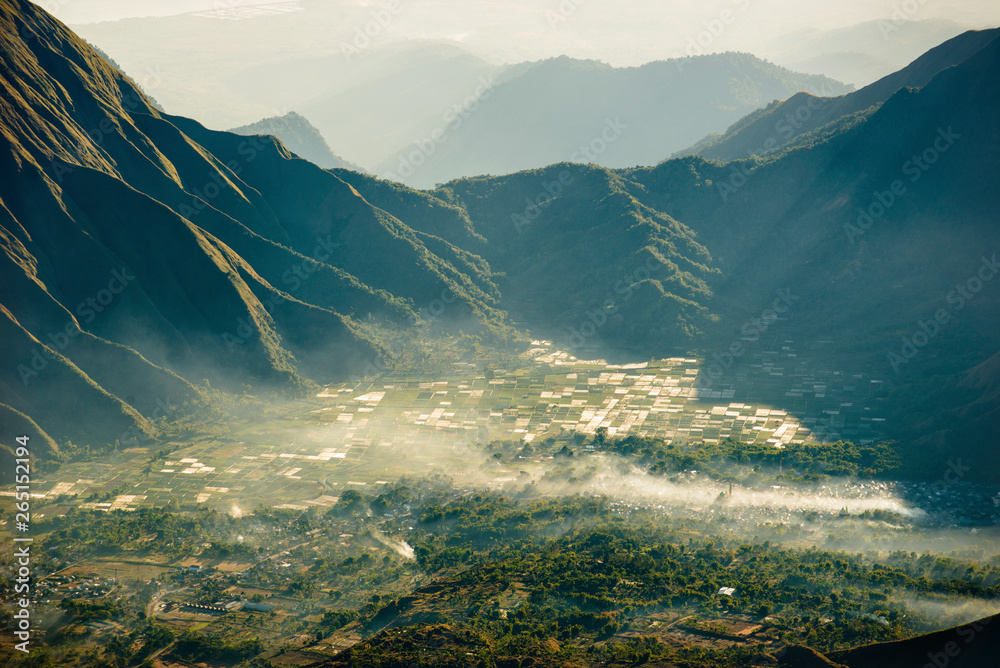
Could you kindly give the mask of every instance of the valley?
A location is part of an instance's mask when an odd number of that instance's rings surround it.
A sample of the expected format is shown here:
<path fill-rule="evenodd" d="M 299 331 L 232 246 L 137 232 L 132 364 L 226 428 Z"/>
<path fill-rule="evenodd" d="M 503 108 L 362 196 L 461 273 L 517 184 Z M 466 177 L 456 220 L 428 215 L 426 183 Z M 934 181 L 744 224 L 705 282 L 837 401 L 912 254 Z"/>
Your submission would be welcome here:
<path fill-rule="evenodd" d="M 14 668 L 326 668 L 464 667 L 850 668 L 994 666 L 1000 639 L 990 625 L 1000 617 L 1000 297 L 997 290 L 1000 39 L 995 6 L 960 14 L 879 21 L 870 8 L 811 7 L 808 30 L 792 33 L 774 7 L 707 8 L 711 22 L 695 22 L 687 55 L 637 56 L 686 30 L 663 12 L 697 18 L 678 3 L 561 4 L 555 19 L 518 4 L 304 1 L 223 8 L 192 0 L 142 16 L 153 4 L 102 0 L 94 10 L 0 0 L 0 544 L 0 664 Z M 723 49 L 730 39 L 769 47 L 806 71 L 792 71 L 756 53 Z M 68 27 L 54 15 L 122 16 L 122 20 Z M 495 18 L 466 33 L 470 16 Z"/>
<path fill-rule="evenodd" d="M 433 657 L 446 665 L 487 646 L 493 655 L 534 656 L 553 665 L 629 664 L 643 656 L 712 666 L 776 651 L 797 640 L 832 650 L 845 642 L 884 640 L 961 623 L 996 611 L 991 589 L 1000 576 L 999 489 L 962 483 L 945 487 L 817 473 L 833 462 L 814 432 L 804 431 L 801 445 L 818 458 L 814 467 L 791 455 L 798 439 L 774 443 L 776 434 L 793 416 L 736 402 L 717 404 L 696 392 L 697 359 L 625 364 L 578 360 L 540 340 L 525 355 L 480 377 L 460 367 L 425 381 L 418 374 L 393 372 L 374 381 L 329 386 L 312 399 L 288 405 L 272 421 L 235 420 L 216 431 L 227 435 L 123 450 L 110 457 L 66 465 L 34 486 L 33 534 L 42 546 L 34 614 L 46 641 L 60 644 L 62 661 L 83 660 L 99 649 L 135 660 L 153 656 L 165 666 L 267 659 L 272 666 L 337 665 L 354 657 Z M 658 458 L 614 446 L 642 442 L 622 428 L 631 419 L 637 431 L 692 458 L 675 466 L 649 465 Z M 739 424 L 758 440 L 744 445 L 752 459 L 703 454 L 706 447 Z M 753 385 L 745 376 L 733 384 L 734 399 Z M 969 571 L 977 574 L 958 589 L 953 575 Z M 765 453 L 789 452 L 783 468 Z M 140 650 L 111 640 L 127 636 Z"/>
<path fill-rule="evenodd" d="M 238 423 L 215 431 L 219 435 L 189 442 L 167 441 L 155 446 L 123 449 L 103 459 L 61 467 L 55 477 L 38 480 L 35 489 L 47 499 L 68 495 L 84 502 L 80 507 L 106 510 L 164 506 L 175 496 L 182 504 L 201 504 L 225 512 L 233 505 L 249 509 L 259 503 L 298 510 L 332 504 L 341 490 L 385 483 L 416 471 L 435 470 L 482 481 L 482 472 L 468 458 L 471 450 L 496 440 L 537 444 L 551 438 L 561 441 L 592 439 L 599 428 L 610 439 L 631 435 L 682 445 L 730 440 L 782 448 L 789 444 L 826 443 L 845 439 L 868 445 L 883 437 L 884 380 L 846 371 L 821 372 L 807 355 L 799 356 L 793 342 L 773 333 L 768 344 L 745 342 L 749 351 L 726 375 L 712 381 L 702 359 L 680 358 L 618 364 L 579 359 L 545 341 L 537 341 L 523 354 L 487 364 L 451 363 L 448 371 L 425 375 L 392 371 L 375 379 L 326 387 L 311 400 L 291 403 L 273 421 Z M 86 502 L 87 497 L 104 495 L 123 486 L 130 488 L 108 500 Z M 150 455 L 160 449 L 170 452 L 150 461 Z M 503 477 L 485 483 L 503 484 Z"/>
<path fill-rule="evenodd" d="M 46 598 L 33 611 L 47 642 L 62 646 L 62 662 L 110 651 L 133 661 L 151 657 L 167 668 L 265 659 L 270 666 L 335 665 L 364 656 L 461 664 L 470 651 L 534 656 L 551 665 L 629 664 L 643 656 L 715 666 L 781 650 L 795 640 L 830 649 L 861 640 L 886 640 L 969 621 L 997 611 L 988 588 L 1000 574 L 1000 487 L 956 481 L 934 484 L 888 480 L 894 454 L 881 449 L 886 381 L 847 369 L 822 372 L 809 353 L 830 344 L 822 340 L 798 345 L 777 322 L 721 374 L 707 371 L 721 359 L 673 358 L 636 362 L 581 359 L 541 339 L 522 353 L 459 363 L 446 350 L 433 362 L 395 368 L 373 378 L 326 386 L 311 396 L 262 411 L 230 408 L 229 418 L 187 423 L 183 431 L 146 446 L 125 441 L 114 454 L 66 464 L 33 482 L 33 533 L 46 548 L 36 589 Z M 590 567 L 567 565 L 564 555 L 590 552 L 608 533 L 655 546 L 658 535 L 680 545 L 681 577 L 649 589 L 651 575 L 636 563 L 615 570 L 604 608 L 630 605 L 629 616 L 588 611 L 590 590 L 543 594 L 557 571 L 596 578 Z M 967 569 L 981 573 L 983 589 L 957 589 L 946 573 Z M 804 568 L 828 575 L 805 588 L 794 586 Z M 763 589 L 760 576 L 784 582 L 791 588 L 778 596 Z M 822 568 L 848 558 L 843 584 Z M 816 585 L 833 601 L 816 618 Z M 840 445 L 848 438 L 875 451 L 876 457 Z M 110 639 L 130 637 L 139 651 Z M 180 410 L 161 400 L 168 419 Z M 891 587 L 878 577 L 894 572 Z"/>

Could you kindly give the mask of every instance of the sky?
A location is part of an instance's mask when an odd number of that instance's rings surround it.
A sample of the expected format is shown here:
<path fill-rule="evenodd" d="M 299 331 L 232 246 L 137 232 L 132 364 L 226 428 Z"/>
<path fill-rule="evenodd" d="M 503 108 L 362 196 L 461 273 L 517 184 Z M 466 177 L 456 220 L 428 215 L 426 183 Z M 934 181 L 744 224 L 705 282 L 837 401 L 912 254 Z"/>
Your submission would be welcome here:
<path fill-rule="evenodd" d="M 545 0 L 513 2 L 477 0 L 441 0 L 430 4 L 455 12 L 475 14 L 491 8 L 520 12 L 525 8 L 538 11 L 558 11 L 574 6 L 579 11 L 589 11 L 599 14 L 619 8 L 657 13 L 667 8 L 680 16 L 691 15 L 699 16 L 707 10 L 720 10 L 728 6 L 743 11 L 754 9 L 776 21 L 795 23 L 801 22 L 823 28 L 827 21 L 846 24 L 890 16 L 895 7 L 905 12 L 910 5 L 927 18 L 948 18 L 961 22 L 994 21 L 998 12 L 995 0 L 910 0 L 836 0 L 820 3 L 784 0 Z M 164 16 L 196 11 L 273 4 L 275 0 L 43 0 L 37 3 L 67 23 L 86 23 L 144 16 Z M 364 6 L 380 4 L 367 0 L 355 0 L 351 4 Z M 399 0 L 401 5 L 415 3 Z"/>
<path fill-rule="evenodd" d="M 722 51 L 746 51 L 765 58 L 780 59 L 779 39 L 790 34 L 827 31 L 867 21 L 946 19 L 967 28 L 1000 26 L 1000 3 L 995 0 L 828 0 L 822 3 L 799 0 L 301 0 L 43 0 L 39 4 L 71 26 L 143 16 L 166 16 L 199 11 L 206 22 L 214 14 L 216 18 L 248 18 L 248 7 L 262 14 L 308 9 L 304 14 L 343 15 L 346 29 L 364 28 L 356 17 L 391 15 L 391 24 L 384 30 L 396 39 L 430 38 L 455 40 L 496 61 L 513 62 L 563 55 L 600 59 L 615 65 L 636 65 L 654 60 Z"/>
<path fill-rule="evenodd" d="M 1000 4 L 993 0 L 828 0 L 824 2 L 807 2 L 802 0 L 395 0 L 403 14 L 411 10 L 435 17 L 443 32 L 461 26 L 458 33 L 491 31 L 514 38 L 517 31 L 535 32 L 541 27 L 558 27 L 572 20 L 600 26 L 603 39 L 615 42 L 628 40 L 630 35 L 653 27 L 695 36 L 730 12 L 719 39 L 724 39 L 726 32 L 745 33 L 741 41 L 747 46 L 758 46 L 768 36 L 803 29 L 827 30 L 865 21 L 898 17 L 912 20 L 942 18 L 973 27 L 995 26 L 1000 20 Z M 228 10 L 252 6 L 294 5 L 303 3 L 378 7 L 389 3 L 376 0 L 292 0 L 286 3 L 267 0 L 42 0 L 39 4 L 65 22 L 72 24 L 90 23 L 142 16 L 164 16 L 197 11 Z M 460 35 L 436 34 L 431 37 L 455 37 Z"/>
<path fill-rule="evenodd" d="M 780 62 L 786 39 L 882 19 L 888 32 L 892 21 L 948 20 L 967 28 L 1000 26 L 1000 3 L 995 0 L 828 0 L 820 3 L 803 0 L 58 0 L 42 0 L 38 3 L 62 20 L 74 27 L 132 17 L 163 16 L 200 12 L 200 20 L 274 17 L 289 12 L 332 20 L 331 32 L 360 30 L 379 16 L 390 17 L 379 39 L 446 39 L 456 41 L 477 53 L 497 62 L 518 62 L 562 55 L 599 59 L 617 66 L 632 66 L 655 60 L 725 51 L 743 51 Z"/>
<path fill-rule="evenodd" d="M 1000 12 L 995 0 L 831 0 L 819 3 L 808 3 L 801 0 L 523 0 L 519 2 L 492 0 L 439 0 L 435 2 L 418 2 L 414 0 L 398 0 L 399 6 L 425 5 L 436 12 L 461 16 L 473 24 L 477 16 L 485 16 L 498 11 L 518 15 L 550 12 L 570 18 L 577 16 L 620 16 L 626 13 L 663 18 L 670 16 L 685 24 L 711 18 L 725 9 L 754 16 L 754 23 L 797 28 L 810 27 L 822 29 L 847 25 L 863 21 L 891 17 L 894 11 L 909 18 L 945 18 L 961 23 L 988 25 L 995 23 Z M 189 12 L 278 4 L 273 0 L 41 0 L 38 4 L 67 23 L 91 23 L 143 16 L 167 16 Z M 314 0 L 332 5 L 343 4 L 375 6 L 383 3 L 372 0 Z"/>

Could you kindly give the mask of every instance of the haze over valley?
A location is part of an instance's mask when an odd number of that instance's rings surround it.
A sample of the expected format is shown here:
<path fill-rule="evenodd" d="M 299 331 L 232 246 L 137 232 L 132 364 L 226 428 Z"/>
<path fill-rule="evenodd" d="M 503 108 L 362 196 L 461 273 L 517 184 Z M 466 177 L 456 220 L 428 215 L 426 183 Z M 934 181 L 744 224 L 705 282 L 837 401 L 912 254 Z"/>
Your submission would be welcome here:
<path fill-rule="evenodd" d="M 991 2 L 835 3 L 809 9 L 783 2 L 468 3 L 254 2 L 0 2 L 0 492 L 1 555 L 2 662 L 19 667 L 531 666 L 992 666 L 998 646 L 990 625 L 1000 611 L 1000 285 L 999 166 L 1000 21 Z"/>

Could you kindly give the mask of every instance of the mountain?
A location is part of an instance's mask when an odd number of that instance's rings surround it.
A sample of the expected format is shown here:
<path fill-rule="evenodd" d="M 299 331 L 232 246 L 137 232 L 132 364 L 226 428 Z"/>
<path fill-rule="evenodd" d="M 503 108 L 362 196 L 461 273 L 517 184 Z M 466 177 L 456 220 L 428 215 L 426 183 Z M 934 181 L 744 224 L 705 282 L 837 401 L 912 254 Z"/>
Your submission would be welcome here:
<path fill-rule="evenodd" d="M 485 81 L 469 92 L 466 101 L 443 115 L 435 128 L 379 163 L 373 171 L 390 179 L 422 187 L 476 174 L 505 174 L 563 161 L 590 163 L 613 167 L 653 164 L 687 144 L 769 102 L 801 90 L 830 95 L 847 92 L 851 89 L 825 77 L 798 74 L 748 55 L 728 53 L 657 62 L 634 68 L 616 68 L 597 61 L 582 61 L 564 57 L 519 65 L 506 70 L 495 84 Z"/>
<path fill-rule="evenodd" d="M 414 141 L 427 137 L 443 124 L 455 108 L 471 102 L 473 94 L 494 86 L 506 68 L 488 61 L 456 43 L 419 40 L 373 48 L 347 60 L 343 54 L 319 59 L 305 59 L 290 64 L 300 84 L 285 97 L 286 103 L 312 119 L 337 151 L 370 170 L 381 161 Z M 251 81 L 278 79 L 289 69 L 289 63 L 273 63 L 240 72 L 229 79 L 235 86 L 250 87 Z"/>
<path fill-rule="evenodd" d="M 981 463 L 969 476 L 992 477 L 1000 467 L 999 455 L 989 439 L 996 374 L 981 372 L 965 383 L 966 372 L 997 354 L 1000 294 L 984 288 L 997 270 L 993 249 L 1000 249 L 1000 231 L 994 222 L 1000 194 L 993 183 L 1000 147 L 1000 127 L 994 111 L 1000 100 L 995 74 L 1000 68 L 1000 40 L 990 32 L 969 33 L 920 59 L 934 66 L 901 73 L 898 87 L 882 104 L 858 114 L 833 132 L 775 153 L 765 161 L 712 162 L 696 155 L 666 161 L 655 167 L 612 170 L 595 166 L 561 165 L 506 176 L 459 179 L 422 193 L 370 177 L 341 175 L 365 197 L 417 227 L 478 250 L 494 269 L 507 275 L 501 302 L 515 320 L 581 350 L 601 344 L 659 356 L 694 346 L 710 355 L 727 349 L 779 293 L 787 295 L 793 309 L 784 328 L 789 339 L 832 342 L 816 362 L 842 369 L 861 365 L 883 376 L 896 437 L 915 444 L 908 466 L 915 476 L 948 471 L 947 458 L 964 455 Z M 938 70 L 942 54 L 960 53 L 957 64 Z M 970 420 L 947 426 L 947 414 Z M 930 79 L 920 88 L 908 87 L 921 76 Z"/>
<path fill-rule="evenodd" d="M 173 15 L 124 18 L 96 23 L 74 24 L 76 32 L 108 53 L 147 91 L 173 112 L 189 115 L 197 111 L 199 120 L 215 129 L 228 128 L 287 113 L 290 98 L 281 96 L 288 86 L 281 78 L 265 78 L 236 87 L 227 81 L 231 75 L 256 66 L 299 57 L 305 50 L 314 56 L 337 56 L 342 64 L 347 64 L 340 52 L 340 43 L 349 43 L 354 37 L 354 30 L 372 19 L 369 8 L 348 0 L 329 0 L 266 4 L 291 10 L 253 13 L 235 3 L 184 0 L 166 10 L 162 7 L 148 13 Z M 81 16 L 68 6 L 64 9 L 69 16 Z M 325 76 L 335 80 L 338 72 L 327 72 Z M 97 8 L 93 16 L 103 14 Z"/>
<path fill-rule="evenodd" d="M 769 55 L 778 63 L 796 71 L 824 75 L 862 87 L 898 70 L 931 48 L 962 33 L 964 28 L 954 21 L 943 19 L 911 20 L 895 7 L 893 13 L 885 18 L 827 31 L 806 29 L 778 37 L 769 44 Z"/>
<path fill-rule="evenodd" d="M 671 215 L 692 228 L 719 264 L 725 283 L 712 285 L 722 300 L 752 299 L 780 287 L 794 286 L 802 298 L 798 332 L 807 338 L 831 339 L 841 360 L 860 360 L 883 372 L 894 389 L 889 398 L 898 437 L 914 444 L 913 471 L 945 473 L 950 455 L 963 455 L 980 464 L 971 475 L 991 477 L 1000 466 L 994 440 L 986 436 L 992 416 L 971 394 L 974 385 L 981 396 L 989 397 L 987 372 L 963 384 L 966 372 L 990 358 L 998 351 L 997 295 L 988 281 L 995 275 L 994 248 L 1000 247 L 995 212 L 1000 196 L 992 183 L 1000 147 L 1000 128 L 993 110 L 1000 101 L 1000 90 L 993 79 L 1000 66 L 1000 41 L 997 37 L 958 64 L 939 71 L 922 89 L 901 88 L 871 113 L 862 114 L 835 134 L 780 153 L 762 163 L 744 161 L 711 167 L 696 157 L 670 161 L 653 170 L 632 172 L 649 201 L 669 189 Z M 945 407 L 953 407 L 956 420 L 931 443 L 926 432 L 940 431 Z M 681 184 L 692 182 L 711 183 L 712 196 Z"/>
<path fill-rule="evenodd" d="M 615 167 L 652 164 L 768 103 L 802 91 L 833 96 L 852 89 L 821 75 L 801 75 L 745 54 L 716 54 L 676 60 L 659 60 L 637 67 L 612 67 L 599 62 L 565 57 L 501 64 L 496 51 L 477 48 L 459 32 L 450 39 L 441 34 L 452 15 L 426 27 L 442 10 L 441 5 L 393 15 L 380 6 L 302 1 L 297 11 L 236 21 L 213 20 L 197 14 L 141 19 L 78 26 L 86 38 L 102 47 L 171 112 L 193 114 L 209 127 L 230 128 L 295 111 L 316 126 L 336 155 L 369 171 L 422 188 L 457 177 L 509 173 L 574 159 Z M 604 127 L 617 118 L 630 129 L 616 136 Z M 556 42 L 569 36 L 568 30 L 547 35 Z M 495 6 L 481 6 L 476 11 L 497 13 Z M 409 36 L 426 34 L 438 37 L 420 40 Z"/>
<path fill-rule="evenodd" d="M 5 419 L 22 414 L 56 442 L 105 447 L 126 434 L 154 434 L 151 419 L 164 403 L 179 406 L 200 400 L 203 381 L 233 390 L 246 384 L 285 390 L 365 371 L 386 352 L 359 323 L 369 321 L 405 331 L 419 321 L 418 311 L 447 293 L 450 307 L 433 319 L 435 328 L 447 330 L 454 323 L 490 338 L 510 339 L 491 269 L 481 258 L 414 230 L 368 202 L 337 176 L 291 154 L 278 139 L 210 131 L 195 121 L 159 112 L 134 84 L 63 25 L 27 0 L 0 1 L 0 89 L 0 325 L 5 361 L 0 387 Z"/>
<path fill-rule="evenodd" d="M 908 463 L 914 475 L 933 476 L 953 457 L 976 458 L 970 477 L 990 477 L 1000 466 L 988 435 L 998 376 L 986 362 L 1000 350 L 998 296 L 991 288 L 1000 236 L 994 220 L 1000 197 L 993 183 L 1000 140 L 998 123 L 1000 39 L 974 32 L 931 53 L 894 79 L 860 95 L 885 101 L 760 161 L 718 162 L 691 155 L 648 167 L 616 169 L 568 162 L 508 175 L 464 177 L 427 191 L 343 169 L 324 170 L 292 155 L 278 139 L 212 131 L 193 120 L 158 112 L 128 80 L 69 31 L 29 3 L 5 1 L 3 6 L 3 148 L 0 152 L 3 338 L 11 362 L 0 386 L 0 403 L 35 421 L 60 447 L 86 430 L 93 444 L 107 443 L 124 430 L 154 431 L 148 417 L 161 396 L 197 399 L 203 379 L 222 386 L 289 387 L 363 372 L 383 354 L 373 322 L 402 333 L 419 321 L 444 331 L 474 333 L 493 346 L 518 343 L 512 322 L 553 338 L 577 352 L 627 351 L 634 356 L 725 352 L 777 298 L 785 300 L 784 336 L 806 342 L 827 341 L 815 363 L 842 369 L 873 367 L 888 388 L 877 396 L 892 418 L 894 435 L 912 446 Z M 535 65 L 498 85 L 489 101 L 550 69 L 563 73 L 564 97 L 581 82 L 622 74 L 601 64 L 563 59 Z M 731 56 L 685 60 L 684 71 L 743 63 L 751 73 L 777 71 L 753 59 Z M 705 101 L 733 89 L 722 84 Z M 486 105 L 469 118 L 487 119 Z M 960 431 L 946 416 L 960 416 Z"/>
<path fill-rule="evenodd" d="M 477 71 L 470 81 L 501 67 L 479 52 L 450 38 L 445 26 L 456 17 L 454 10 L 436 5 L 416 11 L 390 10 L 386 3 L 359 3 L 352 0 L 300 0 L 252 7 L 210 3 L 191 13 L 73 25 L 80 35 L 108 52 L 149 92 L 173 112 L 196 117 L 207 126 L 217 129 L 235 127 L 296 110 L 317 126 L 337 154 L 368 167 L 389 152 L 413 140 L 409 136 L 383 150 L 376 144 L 369 156 L 354 154 L 351 143 L 365 139 L 341 128 L 350 143 L 342 143 L 333 121 L 328 122 L 312 108 L 312 101 L 320 104 L 348 90 L 411 70 L 415 78 L 404 77 L 395 83 L 410 91 L 412 100 L 438 95 L 432 112 L 437 115 L 469 93 L 461 72 L 467 67 Z M 426 116 L 417 109 L 408 116 L 394 106 L 405 101 L 393 98 L 395 102 L 374 107 L 378 113 L 406 120 L 402 130 Z M 441 65 L 431 78 L 418 78 L 434 63 Z M 362 124 L 355 111 L 346 112 L 351 122 Z M 340 111 L 334 107 L 328 108 L 331 119 Z M 435 37 L 427 39 L 416 37 L 435 32 Z M 393 132 L 397 128 L 383 127 L 382 131 Z"/>
<path fill-rule="evenodd" d="M 338 171 L 337 175 L 387 212 L 406 218 L 413 227 L 479 253 L 505 278 L 500 304 L 519 322 L 537 332 L 576 332 L 570 338 L 576 347 L 600 339 L 626 347 L 637 347 L 645 353 L 676 354 L 697 345 L 699 337 L 717 327 L 711 280 L 718 278 L 717 265 L 691 228 L 634 196 L 620 175 L 603 167 L 562 164 L 502 177 L 479 177 L 457 180 L 432 192 L 421 192 L 369 176 Z"/>
<path fill-rule="evenodd" d="M 614 297 L 613 272 L 626 269 L 609 263 L 621 235 L 636 235 L 625 244 L 639 250 L 662 234 L 657 257 L 676 263 L 676 272 L 659 279 L 677 287 L 680 300 L 711 308 L 705 313 L 721 315 L 754 296 L 799 283 L 820 286 L 849 279 L 841 307 L 857 322 L 855 289 L 864 262 L 888 287 L 875 297 L 882 301 L 871 315 L 874 323 L 896 311 L 919 313 L 917 301 L 928 299 L 918 286 L 939 294 L 938 276 L 921 274 L 906 280 L 913 273 L 893 257 L 891 269 L 878 269 L 871 254 L 876 240 L 889 245 L 927 226 L 938 228 L 962 216 L 966 226 L 988 228 L 989 210 L 996 191 L 989 187 L 995 122 L 990 114 L 995 85 L 975 83 L 989 73 L 998 43 L 986 32 L 968 34 L 980 49 L 957 66 L 940 71 L 923 89 L 898 88 L 887 102 L 835 136 L 775 155 L 768 163 L 744 162 L 721 164 L 695 156 L 669 160 L 655 167 L 614 170 L 566 163 L 507 176 L 458 179 L 431 191 L 417 191 L 373 177 L 336 172 L 370 201 L 414 226 L 483 255 L 497 270 L 507 274 L 503 301 L 518 319 L 530 309 L 525 300 L 544 299 L 538 311 L 551 322 L 565 311 L 577 315 L 589 296 Z M 896 179 L 906 191 L 870 225 L 863 217 L 859 229 L 857 207 L 868 208 Z M 660 337 L 612 332 L 608 326 L 600 337 L 650 347 Z M 927 151 L 938 154 L 942 167 L 909 161 Z M 938 253 L 939 246 L 912 241 L 910 252 Z M 946 258 L 958 266 L 980 261 L 971 247 L 969 259 Z M 905 298 L 891 286 L 901 283 L 906 287 Z M 898 81 L 914 80 L 907 72 Z"/>
<path fill-rule="evenodd" d="M 930 50 L 905 67 L 857 91 L 837 97 L 825 96 L 821 97 L 800 93 L 750 114 L 734 124 L 723 135 L 712 135 L 676 155 L 699 155 L 707 158 L 726 161 L 766 155 L 796 145 L 815 141 L 819 133 L 834 133 L 850 126 L 856 116 L 879 106 L 903 87 L 920 88 L 943 70 L 961 63 L 1000 35 L 1000 29 L 968 31 Z"/>
<path fill-rule="evenodd" d="M 991 664 L 1000 649 L 1000 638 L 995 631 L 995 623 L 1000 620 L 999 614 L 963 625 L 903 640 L 866 645 L 852 649 L 832 652 L 828 654 L 833 660 L 852 668 L 874 668 L 887 665 L 924 665 L 929 661 L 933 665 L 946 665 L 955 668 L 975 668 Z"/>
<path fill-rule="evenodd" d="M 121 66 L 116 62 L 102 50 L 94 45 L 88 43 L 90 47 L 108 62 L 113 68 L 117 70 L 125 76 L 127 76 Z M 165 111 L 165 109 L 151 96 L 143 90 L 144 94 L 152 106 L 159 111 Z M 133 80 L 132 83 L 142 90 L 140 86 Z"/>
<path fill-rule="evenodd" d="M 294 154 L 325 169 L 336 168 L 345 168 L 357 171 L 365 171 L 360 167 L 342 159 L 334 154 L 320 132 L 304 117 L 294 112 L 290 112 L 284 116 L 267 118 L 252 124 L 230 129 L 229 132 L 245 136 L 268 135 L 276 137 Z"/>

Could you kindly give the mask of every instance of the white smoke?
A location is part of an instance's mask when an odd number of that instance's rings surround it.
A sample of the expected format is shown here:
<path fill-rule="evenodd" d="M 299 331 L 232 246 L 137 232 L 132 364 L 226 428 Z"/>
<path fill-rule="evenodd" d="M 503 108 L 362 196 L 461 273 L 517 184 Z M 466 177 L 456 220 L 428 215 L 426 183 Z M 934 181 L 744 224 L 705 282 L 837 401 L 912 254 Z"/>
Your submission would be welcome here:
<path fill-rule="evenodd" d="M 414 550 L 406 541 L 389 538 L 380 532 L 372 530 L 371 536 L 387 547 L 393 550 L 407 560 L 415 560 L 415 554 Z"/>

